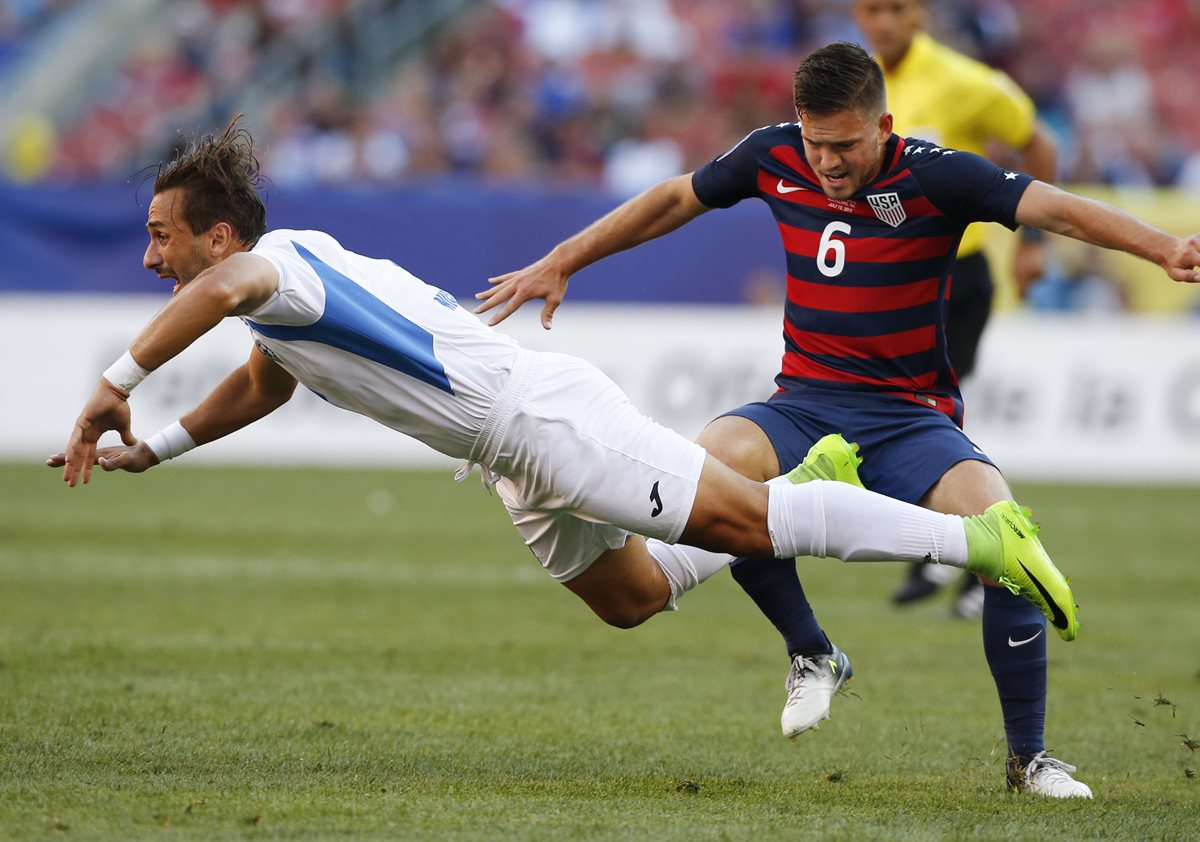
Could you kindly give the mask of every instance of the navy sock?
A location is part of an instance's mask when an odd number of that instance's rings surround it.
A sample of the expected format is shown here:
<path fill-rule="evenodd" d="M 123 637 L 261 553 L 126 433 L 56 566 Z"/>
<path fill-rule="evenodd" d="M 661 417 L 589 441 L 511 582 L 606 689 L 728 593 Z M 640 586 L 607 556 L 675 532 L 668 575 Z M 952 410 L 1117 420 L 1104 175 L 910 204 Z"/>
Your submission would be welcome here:
<path fill-rule="evenodd" d="M 798 654 L 811 655 L 832 652 L 832 647 L 817 621 L 797 575 L 795 562 L 771 558 L 739 558 L 732 563 L 731 573 L 734 579 L 753 600 L 762 612 L 775 626 L 783 637 L 790 657 Z"/>
<path fill-rule="evenodd" d="M 1010 756 L 1016 756 L 1023 767 L 1037 753 L 1044 749 L 1044 731 L 1047 689 L 1046 639 L 1048 631 L 1045 617 L 1035 605 L 1001 587 L 985 587 L 984 605 L 982 621 L 984 652 L 998 691 Z"/>

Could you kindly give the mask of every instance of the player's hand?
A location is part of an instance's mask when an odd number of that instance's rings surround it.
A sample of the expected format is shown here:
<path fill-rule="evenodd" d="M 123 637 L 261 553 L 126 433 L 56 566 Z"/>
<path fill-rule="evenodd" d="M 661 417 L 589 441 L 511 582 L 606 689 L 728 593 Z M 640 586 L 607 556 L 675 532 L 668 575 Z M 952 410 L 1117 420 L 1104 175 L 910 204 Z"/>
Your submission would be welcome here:
<path fill-rule="evenodd" d="M 1013 275 L 1018 295 L 1021 300 L 1025 299 L 1031 286 L 1042 277 L 1045 271 L 1045 249 L 1043 243 L 1036 241 L 1022 240 L 1018 242 L 1014 252 L 1013 267 Z"/>
<path fill-rule="evenodd" d="M 123 445 L 98 448 L 95 453 L 95 463 L 107 472 L 122 470 L 133 473 L 141 473 L 149 468 L 159 464 L 159 459 L 143 440 L 132 446 Z M 60 452 L 47 457 L 46 464 L 53 468 L 64 467 L 66 463 L 66 452 Z"/>
<path fill-rule="evenodd" d="M 1197 269 L 1200 265 L 1200 234 L 1195 234 L 1187 238 L 1180 239 L 1164 267 L 1171 278 L 1177 281 L 1187 283 L 1200 283 L 1200 273 Z"/>
<path fill-rule="evenodd" d="M 139 442 L 130 429 L 131 417 L 127 394 L 102 377 L 93 394 L 77 419 L 63 456 L 64 480 L 72 488 L 81 480 L 86 485 L 90 479 L 92 468 L 97 458 L 97 442 L 103 433 L 112 430 L 118 432 L 124 444 L 132 447 Z"/>
<path fill-rule="evenodd" d="M 487 324 L 494 326 L 504 320 L 529 299 L 543 299 L 545 303 L 541 315 L 541 324 L 547 331 L 551 328 L 554 313 L 564 298 L 570 275 L 553 267 L 548 256 L 523 269 L 488 279 L 491 288 L 478 293 L 474 296 L 482 302 L 475 308 L 475 313 L 481 314 L 503 304 L 500 310 L 493 315 Z"/>

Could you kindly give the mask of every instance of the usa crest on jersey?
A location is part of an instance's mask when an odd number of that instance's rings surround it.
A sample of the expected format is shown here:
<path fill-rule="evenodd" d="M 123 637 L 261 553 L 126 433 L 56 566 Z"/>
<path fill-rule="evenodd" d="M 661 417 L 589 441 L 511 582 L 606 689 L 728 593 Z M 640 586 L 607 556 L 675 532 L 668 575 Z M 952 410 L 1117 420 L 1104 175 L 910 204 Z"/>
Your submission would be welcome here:
<path fill-rule="evenodd" d="M 867 199 L 877 218 L 895 228 L 907 219 L 902 201 L 896 192 L 889 193 L 868 195 Z"/>

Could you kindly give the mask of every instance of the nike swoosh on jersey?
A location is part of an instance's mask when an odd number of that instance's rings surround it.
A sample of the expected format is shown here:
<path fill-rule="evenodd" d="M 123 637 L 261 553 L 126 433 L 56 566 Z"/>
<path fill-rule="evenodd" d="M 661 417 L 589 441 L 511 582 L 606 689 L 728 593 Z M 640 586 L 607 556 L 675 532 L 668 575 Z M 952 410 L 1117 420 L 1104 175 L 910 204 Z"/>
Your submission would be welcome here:
<path fill-rule="evenodd" d="M 1025 639 L 1024 640 L 1014 641 L 1010 635 L 1008 638 L 1008 646 L 1012 648 L 1016 648 L 1030 643 L 1038 638 L 1042 633 L 1043 629 L 1038 629 L 1032 636 Z"/>
<path fill-rule="evenodd" d="M 1019 559 L 1015 559 L 1043 597 L 1047 604 L 1050 608 L 1053 615 L 1051 622 L 1056 628 L 1063 629 L 1067 628 L 1067 619 L 1061 608 L 1056 604 L 1047 590 Z"/>
<path fill-rule="evenodd" d="M 783 179 L 779 179 L 776 187 L 778 192 L 781 194 L 787 194 L 808 189 L 801 186 L 790 186 L 785 184 Z"/>

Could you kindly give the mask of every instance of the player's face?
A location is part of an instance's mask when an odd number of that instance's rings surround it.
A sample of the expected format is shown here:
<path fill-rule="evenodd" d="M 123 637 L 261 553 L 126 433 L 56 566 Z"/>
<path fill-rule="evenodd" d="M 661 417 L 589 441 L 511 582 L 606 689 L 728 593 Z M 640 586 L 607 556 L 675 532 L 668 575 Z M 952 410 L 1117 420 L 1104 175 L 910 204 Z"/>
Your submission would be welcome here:
<path fill-rule="evenodd" d="M 213 263 L 208 258 L 203 235 L 194 234 L 181 216 L 182 192 L 178 187 L 155 195 L 150 204 L 147 223 L 149 242 L 143 261 L 145 268 L 155 271 L 159 278 L 174 280 L 173 295 Z"/>
<path fill-rule="evenodd" d="M 885 67 L 890 68 L 899 62 L 907 51 L 915 34 L 923 28 L 926 9 L 923 0 L 855 0 L 853 9 L 856 23 L 870 43 L 871 49 L 879 58 Z"/>
<path fill-rule="evenodd" d="M 801 115 L 801 131 L 807 161 L 816 173 L 824 193 L 831 198 L 844 199 L 851 197 L 872 181 L 880 171 L 884 146 L 892 131 L 892 115 L 887 113 L 875 118 L 857 111 L 848 110 L 829 115 Z"/>

